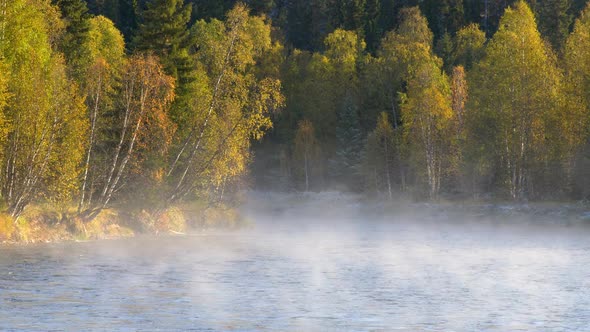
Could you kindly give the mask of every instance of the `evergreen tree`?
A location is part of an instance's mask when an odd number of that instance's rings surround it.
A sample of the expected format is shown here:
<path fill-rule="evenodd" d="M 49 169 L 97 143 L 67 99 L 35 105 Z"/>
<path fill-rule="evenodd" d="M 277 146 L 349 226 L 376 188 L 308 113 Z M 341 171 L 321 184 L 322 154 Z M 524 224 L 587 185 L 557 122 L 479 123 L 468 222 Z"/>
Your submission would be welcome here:
<path fill-rule="evenodd" d="M 309 51 L 314 50 L 319 50 L 323 48 L 323 41 L 327 34 L 333 30 L 333 24 L 335 20 L 330 15 L 334 11 L 329 0 L 312 0 L 308 1 L 289 1 L 286 6 L 286 15 L 285 25 L 283 28 L 289 42 L 296 48 Z"/>
<path fill-rule="evenodd" d="M 379 27 L 383 34 L 394 29 L 397 24 L 397 10 L 398 0 L 380 0 L 380 10 L 381 14 L 379 16 Z"/>
<path fill-rule="evenodd" d="M 274 0 L 248 0 L 244 2 L 249 6 L 249 7 L 252 11 L 253 16 L 254 15 L 270 15 L 272 10 L 276 5 Z"/>
<path fill-rule="evenodd" d="M 490 36 L 497 30 L 499 21 L 506 8 L 512 4 L 515 0 L 466 0 L 464 2 L 465 14 L 467 23 L 475 23 L 480 25 L 486 36 Z"/>
<path fill-rule="evenodd" d="M 373 54 L 377 50 L 380 39 L 384 31 L 382 26 L 380 26 L 379 21 L 381 17 L 381 0 L 366 0 L 366 7 L 365 11 L 366 13 L 364 27 L 364 32 L 365 40 L 367 44 L 367 50 Z"/>
<path fill-rule="evenodd" d="M 214 18 L 218 19 L 222 19 L 228 10 L 235 4 L 236 0 L 187 0 L 186 3 L 192 4 L 192 22 L 197 21 L 202 19 L 206 19 L 206 20 Z M 251 0 L 254 2 L 264 2 L 267 0 Z"/>
<path fill-rule="evenodd" d="M 89 18 L 88 9 L 84 0 L 56 0 L 62 14 L 63 19 L 65 23 L 65 30 L 60 41 L 59 46 L 60 51 L 64 54 L 67 65 L 71 76 L 80 82 L 84 79 L 85 72 L 89 64 L 89 54 L 88 45 L 90 25 Z"/>
<path fill-rule="evenodd" d="M 138 3 L 142 3 L 146 0 L 137 1 L 139 0 L 86 0 L 91 13 L 97 16 L 101 15 L 110 19 L 121 32 L 125 38 L 125 43 L 130 43 L 137 27 L 137 16 L 136 14 Z"/>
<path fill-rule="evenodd" d="M 186 112 L 190 105 L 191 85 L 195 80 L 195 67 L 189 53 L 189 47 L 191 43 L 191 36 L 188 29 L 188 25 L 191 15 L 191 4 L 185 5 L 183 0 L 149 0 L 144 9 L 140 11 L 140 23 L 133 44 L 137 51 L 152 52 L 159 57 L 167 74 L 173 77 L 177 83 L 175 93 L 177 97 L 174 104 L 173 118 L 178 121 L 182 117 L 181 113 Z"/>
<path fill-rule="evenodd" d="M 332 178 L 341 184 L 345 184 L 351 189 L 359 189 L 359 181 L 360 167 L 362 159 L 363 139 L 359 121 L 357 106 L 352 96 L 348 94 L 343 101 L 339 115 L 338 122 L 336 128 L 336 150 L 334 159 L 331 162 Z"/>
<path fill-rule="evenodd" d="M 451 71 L 453 63 L 453 49 L 454 51 L 453 39 L 449 33 L 445 33 L 436 43 L 435 51 L 438 56 L 442 58 L 444 63 L 444 67 L 447 72 Z"/>
<path fill-rule="evenodd" d="M 570 10 L 572 6 L 572 0 L 540 0 L 540 2 L 537 6 L 538 8 L 537 12 L 539 25 L 539 30 L 543 35 L 547 37 L 556 51 L 560 52 L 569 33 L 573 20 Z"/>
<path fill-rule="evenodd" d="M 572 5 L 570 11 L 574 18 L 577 18 L 578 16 L 587 5 L 588 1 L 586 0 L 572 0 Z"/>
<path fill-rule="evenodd" d="M 449 33 L 453 34 L 460 29 L 464 22 L 464 9 L 462 0 L 426 0 L 421 3 L 421 9 L 428 21 L 430 27 L 437 39 L 442 37 L 445 33 Z"/>
<path fill-rule="evenodd" d="M 335 13 L 333 16 L 334 26 L 347 30 L 356 31 L 364 31 L 365 15 L 365 6 L 366 0 L 334 0 L 334 7 Z"/>

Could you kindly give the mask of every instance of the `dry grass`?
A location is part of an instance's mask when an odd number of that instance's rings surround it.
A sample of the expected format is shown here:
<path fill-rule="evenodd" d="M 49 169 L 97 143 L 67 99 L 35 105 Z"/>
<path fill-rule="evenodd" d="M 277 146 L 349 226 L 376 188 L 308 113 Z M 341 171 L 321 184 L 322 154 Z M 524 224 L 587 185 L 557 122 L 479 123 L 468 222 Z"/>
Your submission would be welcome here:
<path fill-rule="evenodd" d="M 163 232 L 182 233 L 186 232 L 187 226 L 187 220 L 184 213 L 181 209 L 177 207 L 173 207 L 168 209 L 158 217 L 155 221 L 154 226 L 157 232 Z"/>
<path fill-rule="evenodd" d="M 0 243 L 26 243 L 108 239 L 130 237 L 138 233 L 156 234 L 167 233 L 177 234 L 186 232 L 191 228 L 235 228 L 244 226 L 245 222 L 236 209 L 225 206 L 219 206 L 211 207 L 202 202 L 194 202 L 177 207 L 170 207 L 157 217 L 144 210 L 138 211 L 129 211 L 121 209 L 108 209 L 101 211 L 92 221 L 84 221 L 77 216 L 75 206 L 57 207 L 47 204 L 40 204 L 30 205 L 16 221 L 6 213 L 0 213 Z"/>
<path fill-rule="evenodd" d="M 14 235 L 16 228 L 14 222 L 14 220 L 7 214 L 3 213 L 1 214 L 0 215 L 0 242 L 6 242 L 12 240 L 13 240 Z"/>

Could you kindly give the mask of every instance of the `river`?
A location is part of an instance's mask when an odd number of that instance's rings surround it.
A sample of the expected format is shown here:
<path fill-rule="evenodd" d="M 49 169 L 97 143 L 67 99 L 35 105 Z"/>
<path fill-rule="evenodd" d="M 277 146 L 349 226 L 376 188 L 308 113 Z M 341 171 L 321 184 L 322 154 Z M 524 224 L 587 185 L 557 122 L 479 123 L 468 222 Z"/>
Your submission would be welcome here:
<path fill-rule="evenodd" d="M 0 247 L 0 331 L 400 331 L 590 331 L 590 230 L 583 226 L 548 225 L 534 226 L 528 224 L 459 222 L 386 217 L 363 217 L 356 206 L 347 203 L 336 209 L 333 204 L 267 211 L 259 204 L 246 211 L 252 220 L 252 227 L 234 231 L 200 231 L 184 236 L 141 237 L 124 240 Z"/>

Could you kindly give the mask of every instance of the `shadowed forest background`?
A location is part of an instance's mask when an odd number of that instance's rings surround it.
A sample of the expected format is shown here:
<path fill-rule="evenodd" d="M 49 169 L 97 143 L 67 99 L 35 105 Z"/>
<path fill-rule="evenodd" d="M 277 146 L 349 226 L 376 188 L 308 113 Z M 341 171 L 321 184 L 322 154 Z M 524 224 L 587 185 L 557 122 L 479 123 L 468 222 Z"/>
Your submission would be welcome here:
<path fill-rule="evenodd" d="M 32 204 L 49 204 L 89 222 L 108 209 L 124 208 L 159 217 L 171 206 L 197 201 L 210 205 L 232 202 L 236 193 L 246 188 L 289 191 L 344 190 L 386 198 L 442 199 L 581 200 L 590 198 L 590 5 L 578 0 L 533 1 L 457 0 L 432 1 L 358 0 L 254 0 L 246 2 L 194 0 L 0 0 L 0 189 L 5 211 L 16 219 Z"/>

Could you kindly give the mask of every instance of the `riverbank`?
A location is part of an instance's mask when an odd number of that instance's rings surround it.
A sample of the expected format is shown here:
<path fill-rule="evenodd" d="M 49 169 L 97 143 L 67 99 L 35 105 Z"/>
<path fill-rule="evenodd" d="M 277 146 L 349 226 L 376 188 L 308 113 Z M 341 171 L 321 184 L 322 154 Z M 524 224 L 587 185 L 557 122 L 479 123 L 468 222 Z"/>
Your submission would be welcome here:
<path fill-rule="evenodd" d="M 520 203 L 508 201 L 487 201 L 483 200 L 459 201 L 421 202 L 402 197 L 398 197 L 392 200 L 369 198 L 365 196 L 338 192 L 277 193 L 257 192 L 252 192 L 247 195 L 246 211 L 251 215 L 256 216 L 258 211 L 264 211 L 275 218 L 290 217 L 313 219 L 366 220 L 370 219 L 387 222 L 405 221 L 446 222 L 502 223 L 525 223 L 567 225 L 578 224 L 585 224 L 590 225 L 590 202 L 557 201 L 533 202 Z"/>
<path fill-rule="evenodd" d="M 97 217 L 90 221 L 84 221 L 77 216 L 73 208 L 65 211 L 61 210 L 49 205 L 37 205 L 29 206 L 20 217 L 16 220 L 6 213 L 0 213 L 0 244 L 20 244 L 115 239 L 132 237 L 137 235 L 182 234 L 195 230 L 214 227 L 231 228 L 239 227 L 246 223 L 235 208 L 224 206 L 209 207 L 202 204 L 194 203 L 181 205 L 169 208 L 157 217 L 152 216 L 146 210 L 132 211 L 121 209 L 105 209 Z"/>
<path fill-rule="evenodd" d="M 249 225 L 251 220 L 259 224 L 289 217 L 294 224 L 306 220 L 333 220 L 363 222 L 371 220 L 383 222 L 410 221 L 414 222 L 510 224 L 517 223 L 524 224 L 569 226 L 574 225 L 590 225 L 590 204 L 586 202 L 538 202 L 518 203 L 502 201 L 489 202 L 477 201 L 418 202 L 400 198 L 392 200 L 380 199 L 370 199 L 365 196 L 341 192 L 299 193 L 288 193 L 251 191 L 244 194 L 241 206 L 237 207 L 220 206 L 212 207 L 196 203 L 181 205 L 169 208 L 156 218 L 145 211 L 130 211 L 122 209 L 109 209 L 102 211 L 93 221 L 85 222 L 76 217 L 75 210 L 63 212 L 49 205 L 36 205 L 28 207 L 20 218 L 16 221 L 6 214 L 0 214 L 0 244 L 16 244 L 113 239 L 132 237 L 137 235 L 184 234 L 212 228 L 234 229 Z"/>

